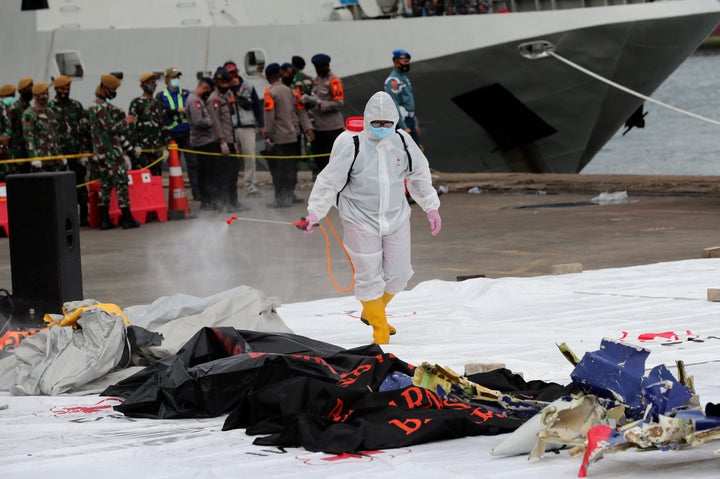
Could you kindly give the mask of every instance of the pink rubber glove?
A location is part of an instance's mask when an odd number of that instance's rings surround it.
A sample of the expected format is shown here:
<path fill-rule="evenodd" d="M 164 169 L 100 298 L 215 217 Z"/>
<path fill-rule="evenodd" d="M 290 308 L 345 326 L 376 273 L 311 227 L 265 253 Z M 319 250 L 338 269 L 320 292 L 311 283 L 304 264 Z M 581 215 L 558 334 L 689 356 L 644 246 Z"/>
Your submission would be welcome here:
<path fill-rule="evenodd" d="M 432 209 L 427 214 L 428 221 L 430 222 L 431 234 L 432 236 L 436 236 L 440 232 L 442 224 L 441 218 L 437 209 Z"/>
<path fill-rule="evenodd" d="M 309 213 L 305 218 L 305 219 L 308 223 L 304 231 L 308 234 L 312 234 L 313 232 L 313 226 L 318 222 L 318 218 L 315 214 Z"/>

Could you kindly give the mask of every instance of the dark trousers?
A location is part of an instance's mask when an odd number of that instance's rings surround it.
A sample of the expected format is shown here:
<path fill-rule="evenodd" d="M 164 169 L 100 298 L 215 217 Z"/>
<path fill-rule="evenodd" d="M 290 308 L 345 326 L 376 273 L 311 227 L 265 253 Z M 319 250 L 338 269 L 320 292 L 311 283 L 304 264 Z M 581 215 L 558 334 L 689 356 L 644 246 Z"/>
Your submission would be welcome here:
<path fill-rule="evenodd" d="M 79 216 L 81 225 L 87 224 L 88 218 L 88 211 L 89 195 L 87 186 L 76 187 L 77 195 L 77 203 L 79 207 Z M 75 173 L 76 179 L 76 184 L 79 185 L 85 183 L 85 179 L 87 172 L 87 168 L 80 163 L 80 159 L 72 159 L 68 160 L 68 168 Z"/>
<path fill-rule="evenodd" d="M 202 209 L 212 209 L 218 207 L 218 199 L 219 186 L 217 183 L 218 172 L 222 156 L 213 155 L 197 154 L 196 157 L 198 168 L 197 172 L 198 174 L 198 193 L 202 200 Z M 193 146 L 191 149 L 205 153 L 220 153 L 220 146 L 218 142 L 214 142 L 203 145 Z"/>
<path fill-rule="evenodd" d="M 418 146 L 420 145 L 419 136 L 418 136 L 416 120 L 415 117 L 406 117 L 405 119 L 405 123 L 407 127 L 407 128 L 411 129 L 410 135 Z"/>
<path fill-rule="evenodd" d="M 283 204 L 287 205 L 292 204 L 293 193 L 297 182 L 297 159 L 273 158 L 268 158 L 267 161 L 274 187 L 275 193 L 275 199 L 278 204 Z M 274 156 L 299 156 L 300 152 L 300 141 L 283 144 L 275 144 L 271 154 Z"/>
<path fill-rule="evenodd" d="M 236 207 L 240 204 L 238 198 L 238 185 L 237 185 L 239 173 L 241 168 L 241 158 L 233 157 L 223 157 L 226 183 L 228 205 Z M 231 154 L 236 154 L 235 144 L 231 143 L 229 145 Z"/>
<path fill-rule="evenodd" d="M 329 154 L 331 151 L 335 140 L 340 133 L 342 133 L 343 129 L 336 129 L 338 130 L 319 131 L 315 131 L 315 138 L 312 143 L 312 150 L 313 154 L 327 154 L 327 156 L 313 158 L 313 166 L 312 171 L 314 180 L 329 162 Z"/>
<path fill-rule="evenodd" d="M 146 167 L 151 164 L 156 163 L 151 167 L 149 169 L 152 175 L 159 176 L 162 174 L 162 162 L 155 163 L 161 155 L 158 153 L 143 152 L 138 159 L 133 159 L 132 162 L 133 169 L 140 169 Z"/>

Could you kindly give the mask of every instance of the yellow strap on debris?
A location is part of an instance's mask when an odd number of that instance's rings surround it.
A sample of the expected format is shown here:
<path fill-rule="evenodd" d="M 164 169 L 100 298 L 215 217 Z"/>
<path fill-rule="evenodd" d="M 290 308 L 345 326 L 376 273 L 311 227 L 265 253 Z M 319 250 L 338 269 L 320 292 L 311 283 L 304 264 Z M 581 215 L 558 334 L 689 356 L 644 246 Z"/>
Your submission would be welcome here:
<path fill-rule="evenodd" d="M 46 314 L 43 319 L 45 322 L 49 323 L 49 327 L 58 326 L 71 326 L 76 329 L 77 327 L 77 321 L 82 317 L 82 313 L 89 310 L 100 309 L 112 315 L 121 317 L 126 325 L 131 324 L 130 320 L 125 316 L 121 308 L 115 304 L 111 303 L 101 303 L 75 309 L 68 313 L 60 320 L 54 320 L 50 314 Z"/>

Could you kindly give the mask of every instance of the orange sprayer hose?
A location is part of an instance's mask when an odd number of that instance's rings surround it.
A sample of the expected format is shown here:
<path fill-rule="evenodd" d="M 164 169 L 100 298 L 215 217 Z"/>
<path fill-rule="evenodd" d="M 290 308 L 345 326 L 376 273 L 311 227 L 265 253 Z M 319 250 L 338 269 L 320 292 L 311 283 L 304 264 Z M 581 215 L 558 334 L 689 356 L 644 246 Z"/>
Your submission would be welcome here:
<path fill-rule="evenodd" d="M 329 235 L 323 225 L 318 225 L 320 229 L 323 233 L 326 247 L 326 252 L 328 275 L 333 285 L 339 292 L 346 293 L 350 291 L 354 288 L 355 282 L 354 278 L 355 270 L 354 265 L 342 242 L 328 217 L 325 218 L 325 219 L 333 235 L 340 246 L 347 259 L 351 269 L 351 284 L 346 290 L 340 287 L 335 280 L 331 264 Z"/>

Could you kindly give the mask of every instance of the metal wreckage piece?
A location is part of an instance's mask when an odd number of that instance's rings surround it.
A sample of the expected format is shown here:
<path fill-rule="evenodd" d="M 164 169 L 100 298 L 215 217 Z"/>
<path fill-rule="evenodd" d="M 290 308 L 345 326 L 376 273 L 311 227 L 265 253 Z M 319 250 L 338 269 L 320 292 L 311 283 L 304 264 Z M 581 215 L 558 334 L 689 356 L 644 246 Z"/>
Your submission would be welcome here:
<path fill-rule="evenodd" d="M 562 410 L 547 408 L 540 412 L 542 427 L 537 433 L 537 442 L 529 457 L 541 458 L 548 444 L 572 446 L 568 453 L 574 456 L 585 454 L 578 477 L 585 477 L 587 467 L 607 453 L 622 451 L 630 448 L 672 450 L 695 446 L 720 438 L 720 417 L 706 416 L 692 387 L 692 378 L 686 376 L 682 361 L 677 362 L 680 381 L 663 365 L 656 366 L 644 377 L 645 363 L 649 350 L 639 347 L 604 339 L 599 350 L 585 354 L 571 374 L 573 381 L 584 386 L 589 394 L 574 399 Z M 720 449 L 714 453 L 720 455 Z"/>
<path fill-rule="evenodd" d="M 414 370 L 413 384 L 433 391 L 437 393 L 442 397 L 449 395 L 464 401 L 470 400 L 487 401 L 497 401 L 501 394 L 499 391 L 493 390 L 469 381 L 466 377 L 460 375 L 449 368 L 424 362 Z"/>
<path fill-rule="evenodd" d="M 570 456 L 584 455 L 578 477 L 586 477 L 587 467 L 607 454 L 633 448 L 641 449 L 677 450 L 720 439 L 720 417 L 706 415 L 694 391 L 693 378 L 687 376 L 682 361 L 677 361 L 678 379 L 663 365 L 656 366 L 645 376 L 645 361 L 650 351 L 641 347 L 604 339 L 599 350 L 586 353 L 580 360 L 564 343 L 558 346 L 561 352 L 575 367 L 570 377 L 586 392 L 581 395 L 561 398 L 548 404 L 540 401 L 529 401 L 483 387 L 472 382 L 448 368 L 424 363 L 417 368 L 413 380 L 414 385 L 430 389 L 442 395 L 451 395 L 462 400 L 497 401 L 502 408 L 515 415 L 529 417 L 528 421 L 494 448 L 491 454 L 500 456 L 505 455 L 529 454 L 529 458 L 540 459 L 546 451 L 568 448 Z M 714 454 L 720 455 L 720 448 Z"/>

